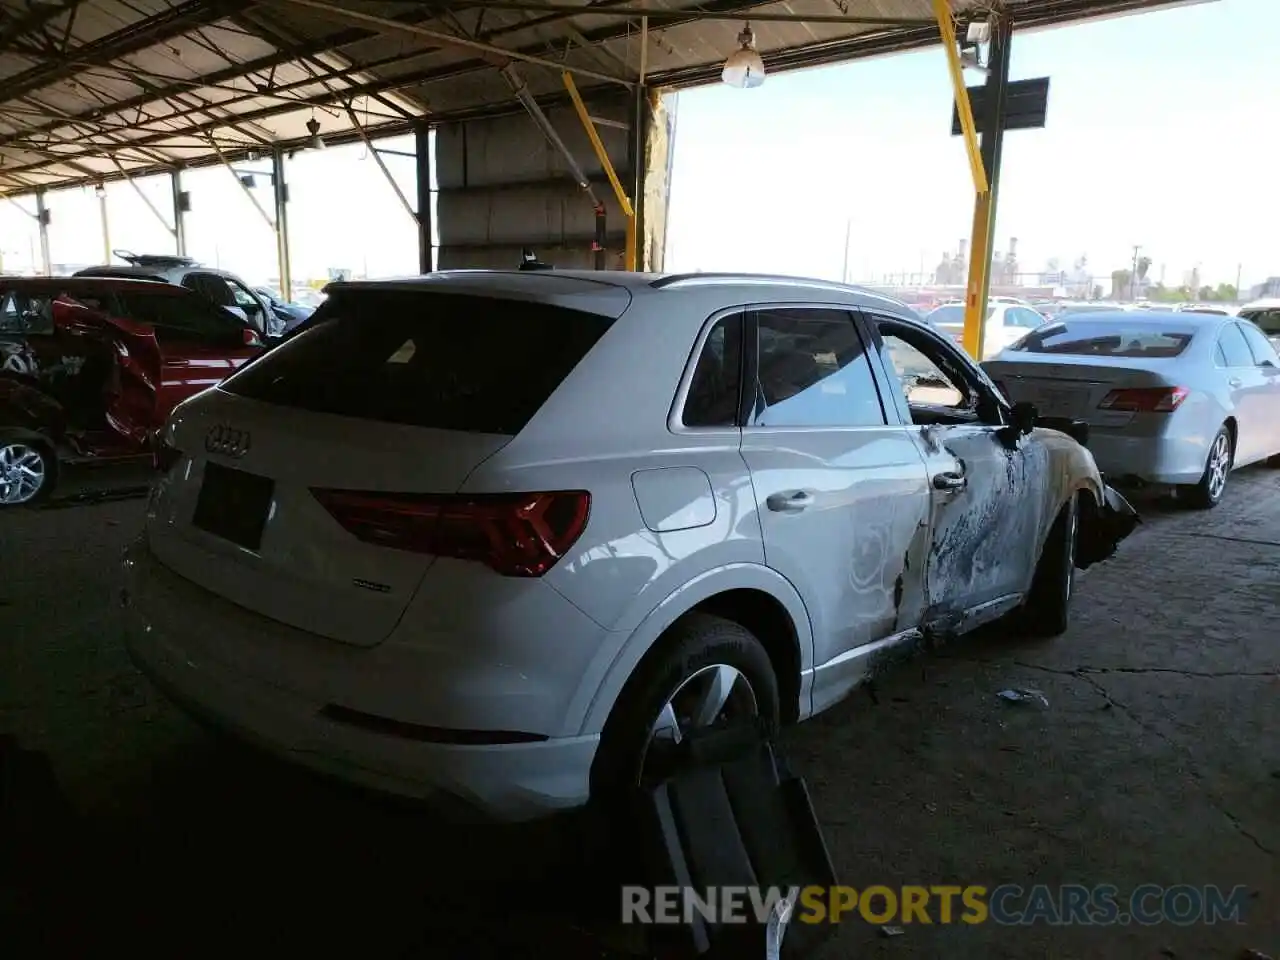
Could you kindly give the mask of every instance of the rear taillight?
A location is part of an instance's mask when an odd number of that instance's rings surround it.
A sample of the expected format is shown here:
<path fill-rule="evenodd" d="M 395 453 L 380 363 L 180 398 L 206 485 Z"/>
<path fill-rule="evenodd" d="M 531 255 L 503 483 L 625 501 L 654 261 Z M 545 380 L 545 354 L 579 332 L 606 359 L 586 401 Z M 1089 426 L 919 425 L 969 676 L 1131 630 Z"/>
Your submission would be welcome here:
<path fill-rule="evenodd" d="M 505 576 L 538 577 L 550 570 L 581 536 L 589 517 L 590 495 L 584 491 L 537 492 L 517 494 L 444 496 L 313 489 L 312 493 L 341 526 L 364 542 L 401 550 L 483 563 Z"/>
<path fill-rule="evenodd" d="M 1186 397 L 1189 391 L 1184 387 L 1158 387 L 1156 388 L 1131 388 L 1112 390 L 1099 404 L 1099 409 L 1130 412 L 1173 412 Z"/>

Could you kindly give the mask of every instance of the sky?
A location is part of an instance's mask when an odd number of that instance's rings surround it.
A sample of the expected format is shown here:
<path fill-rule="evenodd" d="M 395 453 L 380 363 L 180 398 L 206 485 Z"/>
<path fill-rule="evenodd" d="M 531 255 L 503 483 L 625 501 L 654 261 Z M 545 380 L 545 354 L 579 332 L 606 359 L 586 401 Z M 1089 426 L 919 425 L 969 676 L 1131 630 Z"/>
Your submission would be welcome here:
<path fill-rule="evenodd" d="M 1066 269 L 1083 254 L 1096 277 L 1130 265 L 1135 244 L 1152 260 L 1150 277 L 1176 287 L 1196 265 L 1204 282 L 1254 284 L 1280 272 L 1280 197 L 1272 132 L 1280 115 L 1280 0 L 1217 0 L 1207 3 L 1013 36 L 1011 79 L 1051 78 L 1046 128 L 1007 134 L 997 211 L 996 250 L 1016 237 L 1022 270 L 1039 270 L 1053 257 Z M 973 192 L 963 141 L 950 135 L 951 88 L 943 51 L 933 50 L 774 75 L 754 91 L 714 85 L 678 95 L 666 262 L 667 270 L 728 269 L 840 278 L 847 234 L 849 279 L 879 283 L 886 274 L 929 272 L 970 233 Z M 293 276 L 320 282 L 334 269 L 384 276 L 417 272 L 416 227 L 364 144 L 299 153 L 287 166 Z M 230 171 L 217 166 L 184 174 L 193 207 L 186 224 L 189 254 L 261 284 L 277 274 L 272 230 Z M 110 234 L 104 238 L 92 187 L 49 193 L 51 259 L 56 263 L 97 264 L 108 247 L 153 252 L 174 250 L 173 236 L 128 182 L 107 185 Z M 39 249 L 31 202 L 0 203 L 0 252 L 5 270 L 26 270 Z M 405 197 L 415 197 L 413 161 L 386 153 L 385 160 Z M 167 178 L 135 181 L 163 216 L 171 209 Z M 270 211 L 271 182 L 259 174 L 250 193 Z M 411 151 L 410 137 L 378 145 Z M 262 173 L 266 162 L 238 165 Z"/>
<path fill-rule="evenodd" d="M 1007 133 L 997 205 L 996 250 L 1003 251 L 1014 236 L 1022 269 L 1038 270 L 1053 256 L 1067 268 L 1082 254 L 1102 277 L 1130 264 L 1135 243 L 1152 259 L 1151 276 L 1177 286 L 1197 263 L 1205 281 L 1234 283 L 1239 266 L 1246 285 L 1280 273 L 1280 200 L 1275 133 L 1280 111 L 1280 1 L 1218 0 L 1210 3 L 1013 36 L 1010 79 L 1051 78 L 1046 128 Z M 952 95 L 943 51 L 938 49 L 770 77 L 753 91 L 719 85 L 679 95 L 668 245 L 667 269 L 746 269 L 839 278 L 849 221 L 851 278 L 876 281 L 884 273 L 929 271 L 970 232 L 974 191 L 962 138 L 950 136 Z"/>

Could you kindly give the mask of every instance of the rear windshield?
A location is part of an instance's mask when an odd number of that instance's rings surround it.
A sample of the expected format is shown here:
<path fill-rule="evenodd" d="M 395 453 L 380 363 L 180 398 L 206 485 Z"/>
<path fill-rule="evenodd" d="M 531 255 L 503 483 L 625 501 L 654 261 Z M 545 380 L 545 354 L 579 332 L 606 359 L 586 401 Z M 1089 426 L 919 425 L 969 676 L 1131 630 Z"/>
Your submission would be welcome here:
<path fill-rule="evenodd" d="M 308 329 L 225 381 L 222 388 L 236 395 L 277 405 L 368 420 L 460 431 L 514 435 L 518 433 L 612 324 L 611 318 L 544 304 L 436 292 L 365 289 L 334 293 L 308 322 Z"/>
<path fill-rule="evenodd" d="M 1142 358 L 1171 358 L 1181 354 L 1195 334 L 1189 330 L 1168 330 L 1154 324 L 1128 325 L 1112 320 L 1067 320 L 1053 323 L 1028 335 L 1010 348 L 1015 351 L 1048 354 Z"/>

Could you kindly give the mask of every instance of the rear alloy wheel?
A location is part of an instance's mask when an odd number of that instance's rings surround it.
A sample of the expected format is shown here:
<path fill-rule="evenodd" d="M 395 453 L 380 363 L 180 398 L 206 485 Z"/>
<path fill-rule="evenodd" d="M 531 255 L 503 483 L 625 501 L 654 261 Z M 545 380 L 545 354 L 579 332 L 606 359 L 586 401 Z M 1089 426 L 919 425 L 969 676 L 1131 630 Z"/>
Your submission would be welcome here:
<path fill-rule="evenodd" d="M 1192 509 L 1209 509 L 1218 505 L 1224 496 L 1228 478 L 1232 468 L 1233 454 L 1231 438 L 1228 430 L 1224 425 L 1218 432 L 1210 446 L 1204 472 L 1199 483 L 1179 488 L 1179 494 Z"/>
<path fill-rule="evenodd" d="M 1031 588 L 1023 608 L 1023 621 L 1028 632 L 1040 637 L 1053 637 L 1063 634 L 1069 626 L 1069 608 L 1074 585 L 1074 574 L 1079 531 L 1079 495 L 1073 495 L 1063 507 L 1050 530 L 1035 571 Z"/>
<path fill-rule="evenodd" d="M 693 613 L 682 618 L 670 628 L 627 683 L 605 727 L 593 775 L 593 795 L 606 802 L 662 779 L 670 749 L 698 730 L 758 723 L 768 730 L 777 729 L 780 714 L 778 684 L 770 658 L 759 640 L 740 624 L 711 614 Z"/>
<path fill-rule="evenodd" d="M 9 440 L 0 440 L 0 507 L 13 507 L 33 503 L 45 494 L 51 480 L 52 470 L 47 452 L 37 445 L 25 441 Z"/>

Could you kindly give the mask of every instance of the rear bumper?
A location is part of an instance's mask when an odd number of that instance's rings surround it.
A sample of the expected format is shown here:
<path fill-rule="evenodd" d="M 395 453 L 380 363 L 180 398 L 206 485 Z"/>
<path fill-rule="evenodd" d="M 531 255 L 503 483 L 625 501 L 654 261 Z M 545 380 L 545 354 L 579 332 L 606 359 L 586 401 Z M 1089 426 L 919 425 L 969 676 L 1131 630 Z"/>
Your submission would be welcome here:
<path fill-rule="evenodd" d="M 1198 437 L 1185 440 L 1162 436 L 1150 437 L 1124 436 L 1095 427 L 1090 430 L 1088 446 L 1101 472 L 1112 480 L 1162 485 L 1194 484 L 1199 482 L 1204 471 L 1208 450 Z"/>
<path fill-rule="evenodd" d="M 526 742 L 467 742 L 469 731 L 400 730 L 361 723 L 329 708 L 342 690 L 301 689 L 253 671 L 245 654 L 251 646 L 281 645 L 285 633 L 300 633 L 262 618 L 255 633 L 245 636 L 246 610 L 234 618 L 218 616 L 218 605 L 231 606 L 159 565 L 140 544 L 132 547 L 126 561 L 126 646 L 135 664 L 175 704 L 191 714 L 290 761 L 368 787 L 507 822 L 535 819 L 583 805 L 588 799 L 590 770 L 599 736 L 555 737 Z M 395 670 L 384 651 L 377 662 L 377 670 Z M 203 594 L 198 607 L 190 601 Z"/>

